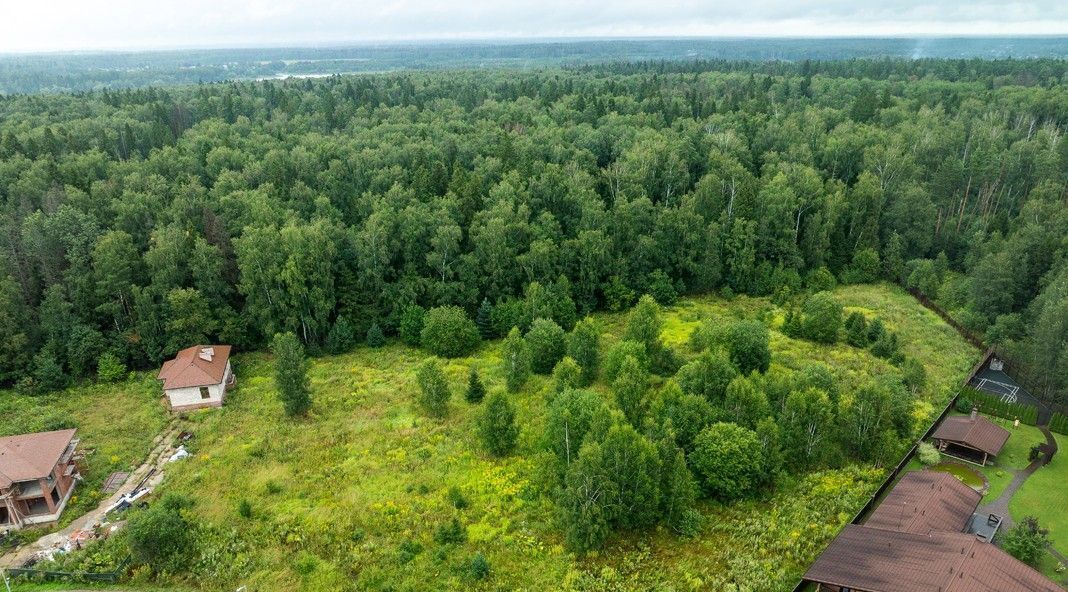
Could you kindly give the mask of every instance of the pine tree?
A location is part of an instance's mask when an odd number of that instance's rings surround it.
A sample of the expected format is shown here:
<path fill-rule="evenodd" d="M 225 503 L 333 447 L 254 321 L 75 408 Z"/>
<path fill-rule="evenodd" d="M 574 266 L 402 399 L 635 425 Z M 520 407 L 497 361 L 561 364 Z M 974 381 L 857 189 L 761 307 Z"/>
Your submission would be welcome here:
<path fill-rule="evenodd" d="M 307 375 L 308 363 L 305 357 L 304 348 L 293 333 L 289 332 L 275 335 L 272 341 L 271 350 L 275 357 L 275 383 L 286 412 L 290 416 L 304 415 L 311 406 L 309 382 Z"/>
<path fill-rule="evenodd" d="M 476 368 L 472 366 L 469 373 L 468 387 L 465 393 L 465 399 L 470 403 L 476 404 L 481 402 L 485 396 L 486 390 L 484 385 Z"/>

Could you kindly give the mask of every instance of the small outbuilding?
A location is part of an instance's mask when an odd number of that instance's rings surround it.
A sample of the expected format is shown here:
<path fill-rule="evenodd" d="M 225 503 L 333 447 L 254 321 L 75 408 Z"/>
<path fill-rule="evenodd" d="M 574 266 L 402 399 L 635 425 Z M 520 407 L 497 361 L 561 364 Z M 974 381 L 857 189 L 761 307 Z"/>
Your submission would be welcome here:
<path fill-rule="evenodd" d="M 234 384 L 235 379 L 229 358 L 231 350 L 230 345 L 197 345 L 179 351 L 174 359 L 164 363 L 158 375 L 158 379 L 162 380 L 164 392 L 168 399 L 172 410 L 183 411 L 201 408 L 222 406 L 227 390 Z"/>
<path fill-rule="evenodd" d="M 938 449 L 968 461 L 983 465 L 992 457 L 997 456 L 1010 435 L 1009 431 L 995 424 L 987 418 L 978 414 L 974 407 L 969 416 L 949 416 L 941 423 L 932 435 Z"/>

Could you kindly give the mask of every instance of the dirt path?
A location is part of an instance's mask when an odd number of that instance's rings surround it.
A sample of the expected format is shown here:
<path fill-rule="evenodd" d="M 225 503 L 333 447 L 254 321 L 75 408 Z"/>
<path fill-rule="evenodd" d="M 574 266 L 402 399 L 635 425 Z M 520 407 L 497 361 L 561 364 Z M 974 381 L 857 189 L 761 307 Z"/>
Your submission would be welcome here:
<path fill-rule="evenodd" d="M 158 485 L 163 476 L 163 466 L 174 451 L 173 445 L 179 432 L 178 422 L 173 420 L 153 439 L 153 448 L 143 464 L 133 471 L 120 488 L 109 497 L 101 501 L 96 508 L 77 518 L 61 530 L 45 535 L 36 540 L 0 557 L 0 567 L 18 567 L 23 565 L 39 551 L 63 545 L 74 531 L 92 527 L 100 523 L 103 518 L 105 510 L 118 501 L 120 497 L 132 491 L 154 468 L 156 471 L 144 485 L 151 487 Z"/>

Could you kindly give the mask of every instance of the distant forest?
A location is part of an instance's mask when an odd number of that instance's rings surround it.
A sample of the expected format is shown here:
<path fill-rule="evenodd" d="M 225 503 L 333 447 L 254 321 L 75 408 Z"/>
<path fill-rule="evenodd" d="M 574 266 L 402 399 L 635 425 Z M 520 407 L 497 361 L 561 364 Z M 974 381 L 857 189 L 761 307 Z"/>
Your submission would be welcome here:
<path fill-rule="evenodd" d="M 228 81 L 412 70 L 467 69 L 520 69 L 575 66 L 620 62 L 670 62 L 690 69 L 694 60 L 706 61 L 700 68 L 757 70 L 766 73 L 797 73 L 801 61 L 882 60 L 882 69 L 862 64 L 854 75 L 878 79 L 889 74 L 923 77 L 929 73 L 947 80 L 967 79 L 974 74 L 993 75 L 991 59 L 1022 58 L 1022 64 L 999 63 L 997 73 L 1047 81 L 1063 74 L 1064 63 L 1040 64 L 1034 59 L 1068 59 L 1068 37 L 998 38 L 778 39 L 638 39 L 507 42 L 437 42 L 398 44 L 366 44 L 342 47 L 221 49 L 132 52 L 97 52 L 20 54 L 0 55 L 0 94 L 80 91 Z M 835 67 L 836 75 L 845 75 L 851 66 Z"/>
<path fill-rule="evenodd" d="M 628 307 L 647 291 L 771 295 L 785 302 L 830 282 L 894 281 L 927 294 L 966 326 L 1015 356 L 1038 394 L 1063 401 L 1068 393 L 1068 92 L 1064 60 L 876 60 L 771 63 L 654 61 L 576 66 L 572 69 L 421 72 L 0 97 L 0 382 L 40 393 L 95 374 L 102 359 L 144 369 L 190 343 L 219 341 L 244 350 L 262 348 L 276 331 L 293 331 L 314 351 L 342 329 L 362 335 L 373 326 L 395 335 L 405 309 L 457 304 L 474 317 L 481 306 L 507 310 L 535 284 L 569 297 L 580 312 Z"/>

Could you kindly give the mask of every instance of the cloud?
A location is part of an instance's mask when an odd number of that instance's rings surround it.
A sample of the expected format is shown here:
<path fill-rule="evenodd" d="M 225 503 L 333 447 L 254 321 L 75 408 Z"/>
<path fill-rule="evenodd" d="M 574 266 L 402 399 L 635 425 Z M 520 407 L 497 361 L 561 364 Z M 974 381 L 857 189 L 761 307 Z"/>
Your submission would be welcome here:
<path fill-rule="evenodd" d="M 321 45 L 375 41 L 628 36 L 888 36 L 1068 34 L 1068 3 L 1052 0 L 1026 2 L 897 0 L 726 0 L 619 0 L 612 2 L 585 0 L 511 0 L 456 2 L 425 0 L 303 0 L 36 0 L 0 0 L 0 51 L 26 51 L 277 45 Z"/>

